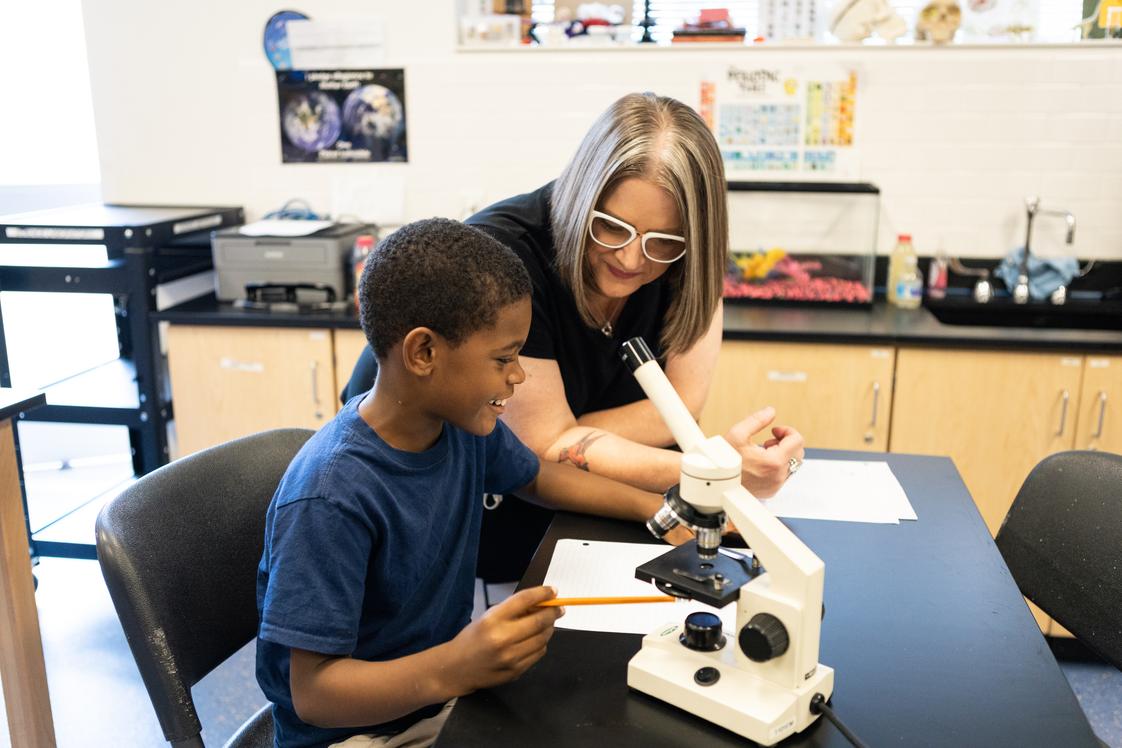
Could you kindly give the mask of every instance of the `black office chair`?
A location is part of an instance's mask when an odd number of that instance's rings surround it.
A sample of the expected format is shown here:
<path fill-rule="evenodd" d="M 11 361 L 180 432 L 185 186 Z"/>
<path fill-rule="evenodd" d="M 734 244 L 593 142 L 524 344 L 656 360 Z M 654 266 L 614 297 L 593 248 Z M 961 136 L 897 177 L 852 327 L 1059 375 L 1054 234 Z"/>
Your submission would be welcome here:
<path fill-rule="evenodd" d="M 102 508 L 96 524 L 97 554 L 111 597 L 166 739 L 176 747 L 202 748 L 201 727 L 191 695 L 191 687 L 257 635 L 258 617 L 256 606 L 256 571 L 263 549 L 266 508 L 289 462 L 313 432 L 305 429 L 278 429 L 234 440 L 173 462 L 141 478 Z M 273 746 L 273 723 L 268 704 L 241 727 L 226 746 Z"/>
<path fill-rule="evenodd" d="M 1016 497 L 998 533 L 996 543 L 1022 593 L 1104 659 L 1122 670 L 1122 487 L 1122 455 L 1091 451 L 1069 451 L 1047 457 L 1032 470 Z"/>

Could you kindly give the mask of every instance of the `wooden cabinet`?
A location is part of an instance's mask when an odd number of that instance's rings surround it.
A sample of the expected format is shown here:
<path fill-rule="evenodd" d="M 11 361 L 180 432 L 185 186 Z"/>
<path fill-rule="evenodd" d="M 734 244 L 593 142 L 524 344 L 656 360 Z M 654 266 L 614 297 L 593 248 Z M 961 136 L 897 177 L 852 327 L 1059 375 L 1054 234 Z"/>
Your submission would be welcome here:
<path fill-rule="evenodd" d="M 334 345 L 335 391 L 336 403 L 347 384 L 360 354 L 368 345 L 365 335 L 361 330 L 334 330 Z"/>
<path fill-rule="evenodd" d="M 887 449 L 893 384 L 894 351 L 891 347 L 727 341 L 722 346 L 709 396 L 700 421 L 705 434 L 723 434 L 733 424 L 757 409 L 771 404 L 777 409 L 776 423 L 793 425 L 802 433 L 808 447 L 883 451 Z"/>
<path fill-rule="evenodd" d="M 1087 355 L 1085 359 L 1082 387 L 1079 402 L 1074 445 L 1076 449 L 1097 449 L 1122 454 L 1122 356 Z"/>
<path fill-rule="evenodd" d="M 1084 363 L 1082 356 L 1041 353 L 900 349 L 897 354 L 897 378 L 893 410 L 891 451 L 951 455 L 992 534 L 996 533 L 1023 482 L 1033 467 L 1050 453 L 1074 448 L 1077 428 Z M 1044 632 L 1059 635 L 1066 633 L 1035 605 L 1028 605 Z"/>
<path fill-rule="evenodd" d="M 996 533 L 1015 496 L 1032 467 L 1050 453 L 1073 448 L 1083 364 L 1082 356 L 1043 353 L 902 349 L 897 352 L 896 390 L 893 405 L 891 451 L 952 456 L 990 531 Z"/>
<path fill-rule="evenodd" d="M 168 333 L 168 358 L 175 405 L 175 420 L 179 457 L 225 441 L 262 430 L 281 427 L 320 428 L 339 409 L 335 381 L 332 331 L 323 329 L 195 326 L 172 324 Z"/>

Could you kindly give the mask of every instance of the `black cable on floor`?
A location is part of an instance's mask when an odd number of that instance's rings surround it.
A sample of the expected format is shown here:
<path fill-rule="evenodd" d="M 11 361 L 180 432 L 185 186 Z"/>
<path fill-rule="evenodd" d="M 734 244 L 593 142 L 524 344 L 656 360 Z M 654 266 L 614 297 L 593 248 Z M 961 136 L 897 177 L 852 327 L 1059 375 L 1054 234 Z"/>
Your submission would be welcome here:
<path fill-rule="evenodd" d="M 868 746 L 862 741 L 847 727 L 841 721 L 827 703 L 825 698 L 821 693 L 816 693 L 812 698 L 810 705 L 810 711 L 814 714 L 820 713 L 830 721 L 855 748 L 868 748 Z"/>

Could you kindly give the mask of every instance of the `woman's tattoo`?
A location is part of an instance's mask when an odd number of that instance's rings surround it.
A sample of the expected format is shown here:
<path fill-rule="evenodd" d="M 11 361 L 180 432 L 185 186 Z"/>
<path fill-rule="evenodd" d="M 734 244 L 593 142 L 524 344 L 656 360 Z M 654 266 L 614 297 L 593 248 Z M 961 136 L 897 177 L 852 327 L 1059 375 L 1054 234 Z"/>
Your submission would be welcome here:
<path fill-rule="evenodd" d="M 570 462 L 576 467 L 585 471 L 589 471 L 589 463 L 586 454 L 586 450 L 591 444 L 604 435 L 603 433 L 589 432 L 577 442 L 571 446 L 562 448 L 559 455 L 558 463 Z"/>

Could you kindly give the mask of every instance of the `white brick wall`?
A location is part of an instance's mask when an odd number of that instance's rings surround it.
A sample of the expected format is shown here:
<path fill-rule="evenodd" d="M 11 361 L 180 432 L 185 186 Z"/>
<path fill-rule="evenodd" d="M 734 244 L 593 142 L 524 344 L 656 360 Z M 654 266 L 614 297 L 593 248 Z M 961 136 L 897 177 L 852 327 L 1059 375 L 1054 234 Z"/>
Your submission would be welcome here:
<path fill-rule="evenodd" d="M 585 52 L 532 50 L 456 52 L 453 0 L 368 5 L 354 0 L 310 1 L 300 8 L 313 17 L 378 12 L 386 23 L 387 65 L 406 67 L 409 165 L 281 165 L 275 80 L 261 50 L 261 30 L 273 5 L 200 0 L 188 14 L 177 5 L 127 0 L 86 0 L 84 6 L 104 192 L 107 200 L 165 203 L 235 203 L 258 215 L 293 197 L 304 197 L 320 210 L 334 210 L 341 194 L 361 190 L 372 202 L 387 190 L 406 190 L 401 219 L 462 214 L 467 208 L 534 187 L 555 176 L 596 114 L 613 99 L 630 90 L 655 90 L 696 104 L 699 77 L 730 62 L 786 65 L 827 61 L 856 66 L 860 75 L 857 130 L 863 178 L 883 188 L 880 251 L 889 251 L 896 232 L 910 232 L 922 254 L 941 247 L 959 256 L 998 257 L 1024 240 L 1023 197 L 1038 193 L 1044 207 L 1071 209 L 1079 221 L 1074 251 L 1081 257 L 1122 259 L 1122 45 L 933 49 L 927 48 L 679 49 Z M 1044 253 L 1064 253 L 1062 223 L 1040 222 L 1033 247 Z"/>

